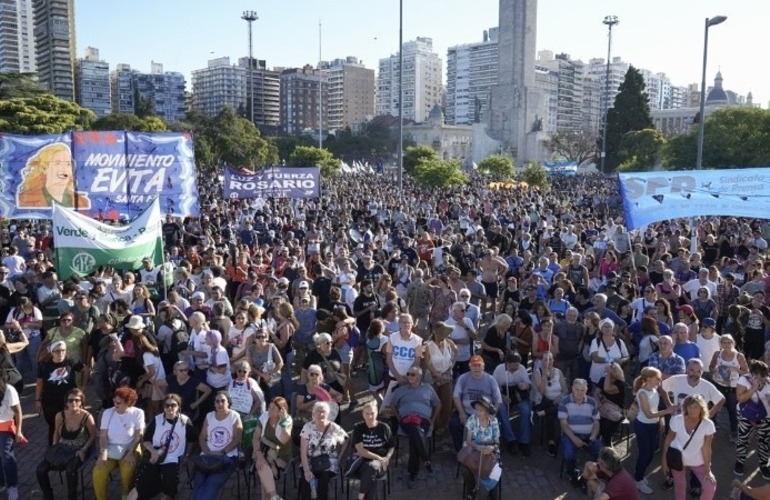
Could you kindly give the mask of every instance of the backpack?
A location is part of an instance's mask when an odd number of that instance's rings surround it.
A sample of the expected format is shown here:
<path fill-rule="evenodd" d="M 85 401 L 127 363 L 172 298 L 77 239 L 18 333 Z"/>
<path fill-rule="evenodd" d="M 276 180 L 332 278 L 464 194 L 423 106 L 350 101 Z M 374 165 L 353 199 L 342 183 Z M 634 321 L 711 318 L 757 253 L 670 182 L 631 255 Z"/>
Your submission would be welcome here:
<path fill-rule="evenodd" d="M 366 345 L 368 358 L 368 362 L 367 373 L 368 381 L 371 386 L 377 386 L 383 383 L 387 370 L 387 366 L 385 356 L 379 349 L 380 347 L 380 339 L 375 337 L 367 341 Z"/>

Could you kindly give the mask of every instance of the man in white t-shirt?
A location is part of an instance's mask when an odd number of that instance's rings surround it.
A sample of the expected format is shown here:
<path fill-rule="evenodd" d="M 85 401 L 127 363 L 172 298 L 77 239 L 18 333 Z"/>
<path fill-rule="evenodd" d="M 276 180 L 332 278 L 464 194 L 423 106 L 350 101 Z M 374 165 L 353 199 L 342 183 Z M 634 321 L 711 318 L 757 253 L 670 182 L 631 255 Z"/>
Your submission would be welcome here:
<path fill-rule="evenodd" d="M 16 430 L 15 438 L 10 433 L 2 433 L 0 440 L 4 449 L 12 449 L 11 445 L 7 445 L 7 440 L 13 440 L 17 443 L 24 443 L 27 441 L 22 432 L 22 426 L 23 418 L 18 393 L 12 385 L 8 384 L 4 377 L 0 379 L 0 392 L 4 392 L 0 406 L 0 427 L 4 427 L 11 423 L 15 424 Z M 13 475 L 17 478 L 14 484 L 10 484 L 9 478 L 6 476 L 7 498 L 10 500 L 18 500 L 18 474 Z M 14 460 L 11 464 L 6 464 L 6 467 L 11 467 L 16 468 L 16 464 Z"/>
<path fill-rule="evenodd" d="M 386 353 L 386 360 L 389 370 L 391 382 L 388 386 L 385 397 L 387 398 L 396 386 L 407 384 L 408 382 L 406 375 L 410 368 L 420 366 L 422 358 L 422 338 L 412 332 L 414 322 L 412 317 L 409 313 L 404 313 L 399 316 L 399 332 L 390 335 L 388 343 L 384 344 L 383 349 Z"/>
<path fill-rule="evenodd" d="M 661 386 L 674 405 L 677 409 L 677 413 L 681 412 L 681 404 L 686 396 L 698 394 L 704 397 L 706 403 L 710 405 L 709 418 L 713 420 L 721 409 L 725 402 L 725 397 L 713 384 L 702 378 L 704 369 L 702 360 L 696 358 L 692 358 L 687 362 L 686 374 L 678 375 L 674 375 L 662 381 Z"/>

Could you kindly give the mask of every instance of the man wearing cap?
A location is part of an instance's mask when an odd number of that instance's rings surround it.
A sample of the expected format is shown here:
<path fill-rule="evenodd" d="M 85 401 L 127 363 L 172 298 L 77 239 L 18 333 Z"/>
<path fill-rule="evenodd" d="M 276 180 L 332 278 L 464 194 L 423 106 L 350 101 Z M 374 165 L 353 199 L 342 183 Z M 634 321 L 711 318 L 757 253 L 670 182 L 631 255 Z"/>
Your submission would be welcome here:
<path fill-rule="evenodd" d="M 495 406 L 502 436 L 507 444 L 508 451 L 512 454 L 516 454 L 516 438 L 511 426 L 507 405 L 503 404 L 500 388 L 494 377 L 484 371 L 484 359 L 478 355 L 474 355 L 469 359 L 470 372 L 461 375 L 457 380 L 453 392 L 453 403 L 456 411 L 451 415 L 449 427 L 455 450 L 459 452 L 462 446 L 464 429 L 468 416 L 473 413 L 473 402 L 477 400 L 482 396 L 487 396 Z"/>
<path fill-rule="evenodd" d="M 596 460 L 602 447 L 602 442 L 599 438 L 600 422 L 599 405 L 595 399 L 587 395 L 588 385 L 587 380 L 578 378 L 573 381 L 571 394 L 562 398 L 558 407 L 558 416 L 562 432 L 561 441 L 563 457 L 566 469 L 572 483 L 577 485 L 579 472 L 576 468 L 576 460 L 577 450 L 584 449 Z"/>
<path fill-rule="evenodd" d="M 438 396 L 434 389 L 428 384 L 423 382 L 423 370 L 418 366 L 411 366 L 405 373 L 408 383 L 400 385 L 387 396 L 383 403 L 383 408 L 396 408 L 398 419 L 398 425 L 408 437 L 409 441 L 408 478 L 407 487 L 412 489 L 416 482 L 421 460 L 429 476 L 433 475 L 427 439 L 435 426 L 436 419 L 441 409 L 441 404 Z"/>
<path fill-rule="evenodd" d="M 184 312 L 185 316 L 189 318 L 194 312 L 200 312 L 205 315 L 207 322 L 211 317 L 211 308 L 204 303 L 205 299 L 205 293 L 197 291 L 190 295 L 190 307 L 186 308 Z"/>
<path fill-rule="evenodd" d="M 458 301 L 465 304 L 465 317 L 471 320 L 475 329 L 478 331 L 481 318 L 480 308 L 476 305 L 472 303 L 472 292 L 467 288 L 462 288 L 458 294 Z M 481 283 L 475 282 L 480 286 Z"/>

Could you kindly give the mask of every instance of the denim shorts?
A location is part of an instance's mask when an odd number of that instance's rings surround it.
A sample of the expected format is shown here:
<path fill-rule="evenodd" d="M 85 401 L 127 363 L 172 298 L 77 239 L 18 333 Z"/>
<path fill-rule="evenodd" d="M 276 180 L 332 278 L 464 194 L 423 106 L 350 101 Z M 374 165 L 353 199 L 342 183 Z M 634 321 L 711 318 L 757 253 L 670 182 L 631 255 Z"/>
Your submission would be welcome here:
<path fill-rule="evenodd" d="M 341 346 L 336 348 L 336 349 L 340 356 L 343 364 L 348 364 L 348 365 L 352 363 L 352 357 L 353 353 L 351 347 L 346 343 Z"/>

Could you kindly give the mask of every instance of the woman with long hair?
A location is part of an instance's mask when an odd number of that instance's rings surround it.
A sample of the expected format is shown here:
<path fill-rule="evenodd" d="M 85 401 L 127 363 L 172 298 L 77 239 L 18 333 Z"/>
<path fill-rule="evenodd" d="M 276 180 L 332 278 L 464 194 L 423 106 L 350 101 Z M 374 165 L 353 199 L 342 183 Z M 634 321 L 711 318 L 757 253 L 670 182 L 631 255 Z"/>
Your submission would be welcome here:
<path fill-rule="evenodd" d="M 639 339 L 637 347 L 637 358 L 641 369 L 648 365 L 650 356 L 654 353 L 658 351 L 658 340 L 661 336 L 658 322 L 654 319 L 646 316 L 641 318 L 640 324 Z"/>
<path fill-rule="evenodd" d="M 730 424 L 730 440 L 733 442 L 737 441 L 739 427 L 737 407 L 737 388 L 740 378 L 750 372 L 745 355 L 737 350 L 734 338 L 729 334 L 723 334 L 720 338 L 720 350 L 715 353 L 710 361 L 709 370 L 714 384 L 717 388 L 726 398 L 725 406 L 727 410 Z"/>
<path fill-rule="evenodd" d="M 165 369 L 162 362 L 158 346 L 149 339 L 146 333 L 142 332 L 139 337 L 137 344 L 142 357 L 142 363 L 145 373 L 140 376 L 137 382 L 137 387 L 142 391 L 142 395 L 148 403 L 147 410 L 148 419 L 151 419 L 161 412 L 161 404 L 164 399 L 167 386 Z"/>
<path fill-rule="evenodd" d="M 544 418 L 544 439 L 548 439 L 548 452 L 550 456 L 555 457 L 560 433 L 559 429 L 558 410 L 559 403 L 562 397 L 567 395 L 568 391 L 567 381 L 563 373 L 554 364 L 554 357 L 552 353 L 546 351 L 541 358 L 541 365 L 533 369 L 531 377 L 535 393 L 534 400 L 536 404 L 534 409 L 540 418 Z"/>
<path fill-rule="evenodd" d="M 449 337 L 454 327 L 442 322 L 432 324 L 432 335 L 425 347 L 423 355 L 424 359 L 426 381 L 432 381 L 432 385 L 438 396 L 441 404 L 441 408 L 435 422 L 435 433 L 444 433 L 449 425 L 452 409 L 452 371 L 457 352 L 457 347 Z"/>
<path fill-rule="evenodd" d="M 281 392 L 280 382 L 281 378 L 281 370 L 284 364 L 283 360 L 277 347 L 268 341 L 268 337 L 267 328 L 259 328 L 253 337 L 254 341 L 247 349 L 246 359 L 250 364 L 261 388 L 268 400 L 278 396 Z"/>
<path fill-rule="evenodd" d="M 96 431 L 94 418 L 85 408 L 86 401 L 84 392 L 76 388 L 67 392 L 65 409 L 56 415 L 53 441 L 53 445 L 63 446 L 71 450 L 72 458 L 67 464 L 66 468 L 68 499 L 73 500 L 77 499 L 78 477 L 77 471 L 84 463 L 96 438 Z M 36 474 L 45 500 L 54 500 L 54 495 L 48 474 L 53 466 L 44 458 L 37 467 Z"/>
<path fill-rule="evenodd" d="M 332 337 L 333 346 L 338 353 L 342 361 L 341 370 L 341 374 L 346 378 L 343 391 L 344 397 L 343 404 L 353 402 L 352 396 L 353 392 L 351 377 L 352 351 L 349 341 L 351 338 L 352 330 L 355 324 L 355 318 L 350 317 L 343 307 L 336 307 L 332 312 L 332 317 L 336 323 Z"/>
<path fill-rule="evenodd" d="M 131 305 L 132 314 L 142 317 L 146 325 L 150 324 L 156 313 L 155 308 L 152 302 L 150 292 L 144 284 L 136 284 L 133 290 L 133 298 Z"/>
<path fill-rule="evenodd" d="M 654 493 L 645 477 L 647 469 L 652 462 L 660 439 L 660 419 L 674 412 L 675 406 L 670 406 L 662 411 L 658 411 L 660 398 L 658 391 L 662 378 L 662 373 L 656 367 L 644 367 L 633 383 L 634 398 L 639 410 L 637 417 L 632 422 L 639 450 L 635 468 L 635 480 L 639 491 L 648 495 Z"/>
<path fill-rule="evenodd" d="M 682 413 L 671 418 L 669 430 L 663 445 L 661 463 L 661 471 L 666 475 L 670 470 L 673 476 L 675 500 L 686 500 L 687 496 L 686 479 L 685 471 L 689 471 L 697 477 L 701 484 L 700 500 L 713 500 L 716 490 L 717 482 L 712 470 L 712 462 L 713 456 L 712 445 L 715 429 L 713 421 L 709 419 L 709 412 L 703 395 L 687 395 L 682 404 Z M 669 447 L 673 447 L 682 452 L 682 470 L 670 469 L 667 456 Z"/>
<path fill-rule="evenodd" d="M 260 478 L 261 490 L 261 498 L 267 500 L 281 500 L 276 491 L 276 480 L 285 470 L 292 458 L 292 450 L 291 443 L 293 421 L 290 415 L 288 401 L 280 396 L 273 399 L 269 404 L 266 411 L 260 417 L 252 439 L 253 457 L 257 474 Z"/>
<path fill-rule="evenodd" d="M 658 298 L 660 299 L 655 300 L 655 306 L 657 310 L 657 321 L 667 325 L 669 328 L 673 328 L 674 321 L 669 301 L 663 298 Z"/>
<path fill-rule="evenodd" d="M 481 343 L 483 354 L 485 361 L 485 371 L 492 373 L 497 366 L 505 361 L 505 357 L 510 351 L 510 328 L 513 323 L 513 319 L 506 314 L 498 314 L 491 323 Z"/>
<path fill-rule="evenodd" d="M 276 310 L 275 318 L 277 323 L 275 331 L 270 334 L 271 339 L 279 351 L 284 362 L 281 368 L 281 379 L 283 394 L 291 394 L 292 390 L 292 367 L 294 360 L 294 353 L 291 340 L 300 325 L 294 313 L 294 309 L 290 303 L 284 301 L 280 303 Z"/>
<path fill-rule="evenodd" d="M 50 207 L 52 200 L 65 207 L 75 207 L 80 210 L 91 209 L 91 202 L 87 193 L 75 191 L 75 175 L 73 169 L 72 153 L 68 145 L 57 141 L 44 146 L 28 159 L 26 164 L 22 171 L 23 180 L 17 191 L 17 203 L 20 208 L 35 208 Z"/>
<path fill-rule="evenodd" d="M 532 317 L 526 309 L 519 309 L 513 322 L 511 340 L 513 345 L 515 344 L 516 351 L 520 354 L 522 360 L 522 364 L 526 365 L 528 361 L 534 336 L 533 323 Z"/>
<path fill-rule="evenodd" d="M 623 416 L 622 409 L 625 404 L 625 376 L 622 367 L 616 361 L 605 366 L 605 372 L 594 388 L 594 395 L 600 406 L 600 433 L 604 446 L 612 446 L 612 437 L 620 426 Z"/>

